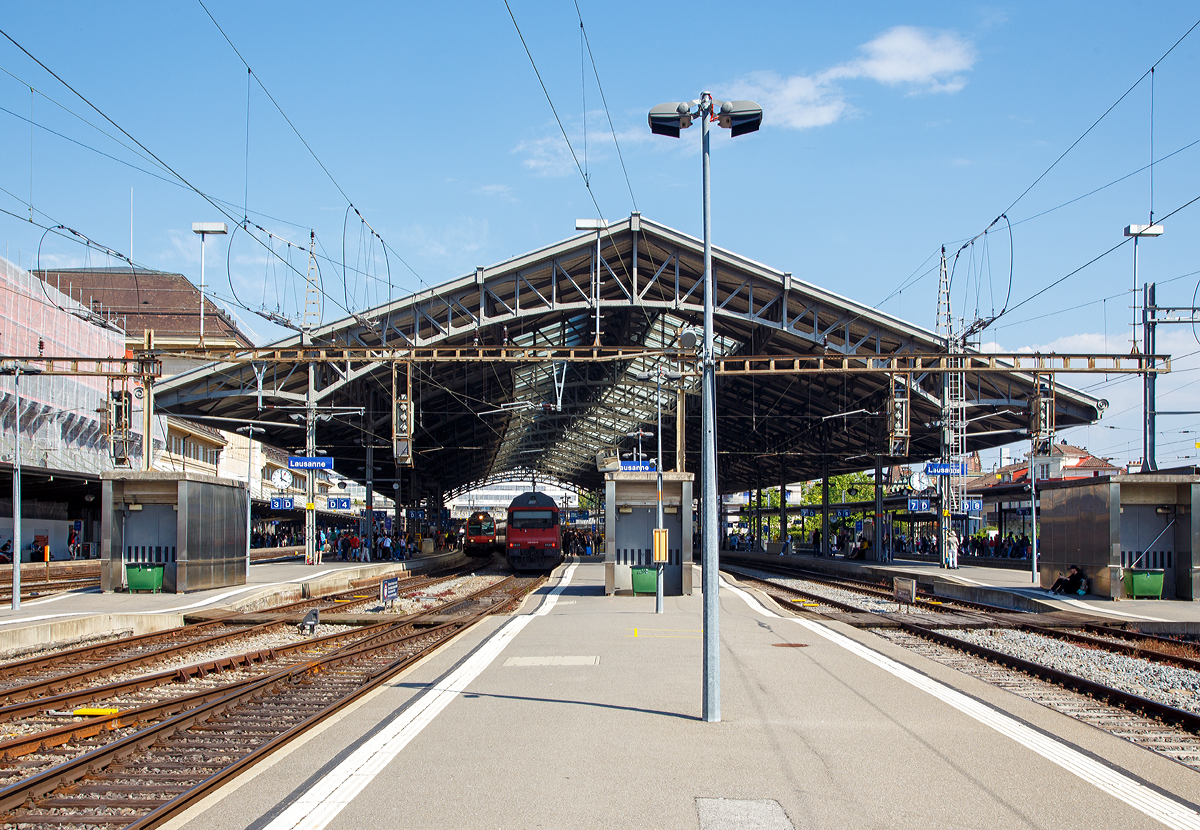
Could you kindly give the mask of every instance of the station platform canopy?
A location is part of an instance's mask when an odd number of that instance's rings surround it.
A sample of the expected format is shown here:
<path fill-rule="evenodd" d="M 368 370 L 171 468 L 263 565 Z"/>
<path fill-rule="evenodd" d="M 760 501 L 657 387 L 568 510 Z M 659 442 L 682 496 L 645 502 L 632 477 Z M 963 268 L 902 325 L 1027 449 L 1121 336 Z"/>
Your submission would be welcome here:
<path fill-rule="evenodd" d="M 635 214 L 600 231 L 590 231 L 254 351 L 245 349 L 156 385 L 158 410 L 201 419 L 222 429 L 253 422 L 266 430 L 255 437 L 294 452 L 304 450 L 302 416 L 310 383 L 307 361 L 313 361 L 313 395 L 318 407 L 317 447 L 333 458 L 336 471 L 363 481 L 367 446 L 373 447 L 374 482 L 404 481 L 403 504 L 427 495 L 451 496 L 490 481 L 536 477 L 590 490 L 601 486 L 597 455 L 635 452 L 637 430 L 656 430 L 656 387 L 637 374 L 676 370 L 681 331 L 703 322 L 703 246 L 700 240 Z M 896 376 L 881 371 L 836 371 L 837 360 L 815 373 L 720 372 L 717 379 L 718 487 L 724 493 L 870 468 L 888 450 L 888 403 Z M 945 342 L 937 334 L 817 286 L 833 279 L 812 274 L 809 282 L 714 246 L 715 348 L 718 357 L 779 356 L 880 357 L 945 353 Z M 1036 380 L 1032 373 L 972 371 L 964 371 L 968 421 L 967 452 L 1010 443 L 1027 435 Z M 906 455 L 883 460 L 888 466 L 935 458 L 940 454 L 942 375 L 935 371 L 904 374 L 910 400 L 911 438 Z M 676 468 L 676 410 L 682 400 L 686 470 L 699 470 L 701 400 L 695 372 L 662 386 L 663 469 Z M 427 357 L 404 365 L 412 374 L 412 470 L 395 466 L 392 440 L 393 394 L 397 356 L 420 353 Z M 1096 422 L 1107 403 L 1057 384 L 1053 397 L 1058 428 Z M 434 349 L 462 347 L 462 356 L 437 361 Z M 655 437 L 644 437 L 641 449 L 654 457 Z M 586 349 L 598 345 L 606 351 L 589 360 Z M 519 350 L 522 360 L 498 359 Z M 573 348 L 575 357 L 556 361 Z"/>

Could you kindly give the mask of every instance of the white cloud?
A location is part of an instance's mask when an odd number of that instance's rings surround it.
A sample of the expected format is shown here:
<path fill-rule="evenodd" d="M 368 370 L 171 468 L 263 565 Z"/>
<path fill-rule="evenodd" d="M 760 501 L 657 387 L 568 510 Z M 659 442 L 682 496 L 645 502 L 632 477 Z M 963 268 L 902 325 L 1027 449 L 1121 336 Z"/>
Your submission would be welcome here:
<path fill-rule="evenodd" d="M 511 186 L 500 184 L 490 184 L 477 187 L 474 192 L 481 195 L 495 197 L 511 202 L 518 201 L 512 196 L 513 190 Z"/>
<path fill-rule="evenodd" d="M 728 86 L 726 93 L 735 98 L 751 98 L 764 106 L 764 122 L 794 129 L 807 129 L 832 124 L 854 113 L 855 109 L 847 100 L 839 81 L 866 79 L 887 85 L 908 87 L 910 92 L 951 93 L 961 90 L 966 84 L 964 74 L 974 66 L 976 56 L 973 44 L 955 33 L 898 25 L 860 47 L 861 57 L 811 75 L 781 76 L 773 71 L 753 73 Z"/>
<path fill-rule="evenodd" d="M 962 89 L 967 82 L 960 74 L 971 69 L 976 58 L 972 44 L 952 32 L 938 32 L 910 26 L 896 26 L 861 47 L 862 57 L 822 73 L 823 80 L 867 78 L 889 85 L 911 85 L 932 92 L 955 92 Z"/>
<path fill-rule="evenodd" d="M 805 129 L 832 124 L 853 111 L 838 87 L 813 76 L 780 77 L 776 72 L 755 72 L 729 87 L 728 95 L 735 100 L 746 99 L 755 100 L 764 107 L 764 122 L 780 124 L 793 129 Z"/>
<path fill-rule="evenodd" d="M 460 260 L 462 255 L 472 253 L 482 248 L 488 240 L 489 224 L 486 219 L 480 220 L 467 217 L 463 217 L 450 226 L 438 227 L 426 225 L 413 225 L 406 228 L 400 233 L 400 241 L 403 246 L 403 250 L 415 252 L 417 256 L 429 259 L 442 259 L 452 257 Z"/>

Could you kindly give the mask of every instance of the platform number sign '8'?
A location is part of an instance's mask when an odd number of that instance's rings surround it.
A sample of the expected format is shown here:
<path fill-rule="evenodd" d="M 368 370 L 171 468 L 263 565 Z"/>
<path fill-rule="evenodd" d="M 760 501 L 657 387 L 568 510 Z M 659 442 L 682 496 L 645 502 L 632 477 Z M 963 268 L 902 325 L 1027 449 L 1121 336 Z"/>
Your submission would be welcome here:
<path fill-rule="evenodd" d="M 393 422 L 394 432 L 394 443 L 393 450 L 395 463 L 399 465 L 412 465 L 412 448 L 413 414 L 407 395 L 398 395 L 395 400 L 395 410 Z"/>

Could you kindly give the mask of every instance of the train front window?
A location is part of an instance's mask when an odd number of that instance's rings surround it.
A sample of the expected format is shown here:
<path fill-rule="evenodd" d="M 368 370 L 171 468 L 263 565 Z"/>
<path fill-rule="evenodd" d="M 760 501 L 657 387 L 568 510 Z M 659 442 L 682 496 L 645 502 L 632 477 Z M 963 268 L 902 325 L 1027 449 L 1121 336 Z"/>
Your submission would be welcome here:
<path fill-rule="evenodd" d="M 473 536 L 486 535 L 491 535 L 495 530 L 493 518 L 489 517 L 481 520 L 473 519 L 468 521 L 468 533 Z"/>
<path fill-rule="evenodd" d="M 547 510 L 521 510 L 512 512 L 510 516 L 510 524 L 515 529 L 547 529 L 555 526 L 555 515 L 553 511 Z"/>

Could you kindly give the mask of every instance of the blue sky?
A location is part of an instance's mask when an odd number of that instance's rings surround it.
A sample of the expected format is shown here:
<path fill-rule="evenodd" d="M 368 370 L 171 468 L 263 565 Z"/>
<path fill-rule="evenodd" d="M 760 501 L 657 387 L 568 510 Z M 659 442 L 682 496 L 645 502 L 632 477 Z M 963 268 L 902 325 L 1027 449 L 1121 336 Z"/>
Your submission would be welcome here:
<path fill-rule="evenodd" d="M 713 94 L 758 99 L 766 112 L 761 133 L 714 142 L 714 242 L 927 327 L 935 322 L 937 248 L 957 248 L 1012 205 L 1012 306 L 1117 244 L 1124 224 L 1146 222 L 1151 208 L 1151 174 L 1146 170 L 1065 207 L 1031 218 L 1137 171 L 1151 162 L 1151 83 L 1143 81 L 1022 199 L 1017 197 L 1200 18 L 1190 3 L 831 4 L 578 3 L 609 108 L 605 113 L 590 62 L 584 65 L 574 2 L 509 1 L 581 163 L 586 134 L 587 170 L 599 208 L 610 220 L 633 210 L 694 235 L 700 232 L 698 129 L 677 141 L 648 134 L 644 113 L 656 103 Z M 283 239 L 305 246 L 312 227 L 326 254 L 366 273 L 333 291 L 340 303 L 362 308 L 387 299 L 389 263 L 395 297 L 572 235 L 574 219 L 596 214 L 502 0 L 462 4 L 241 3 L 206 0 L 206 5 L 337 183 L 331 181 L 257 84 L 247 93 L 247 71 L 198 3 L 72 3 L 14 8 L 0 19 L 1 28 L 194 185 Z M 15 214 L 47 224 L 62 223 L 127 254 L 133 188 L 133 257 L 144 267 L 180 271 L 198 280 L 199 252 L 190 222 L 224 219 L 194 192 L 148 174 L 155 166 L 59 106 L 119 137 L 117 131 L 8 41 L 0 44 L 0 189 L 0 208 Z M 1126 245 L 1008 314 L 983 339 L 1007 350 L 1129 351 L 1132 252 Z M 1155 166 L 1152 208 L 1160 218 L 1200 194 L 1200 145 L 1180 150 L 1200 138 L 1199 29 L 1159 64 L 1154 76 L 1154 142 Z M 238 233 L 226 261 L 228 240 L 211 243 L 209 280 L 219 295 L 249 307 L 297 314 L 303 292 L 261 245 Z M 1160 301 L 1189 305 L 1200 276 L 1199 202 L 1167 220 L 1165 236 L 1142 245 L 1142 277 L 1160 282 Z M 1011 262 L 1007 228 L 1003 222 L 960 258 L 955 303 L 968 316 L 1002 306 Z M 1101 425 L 1064 437 L 1123 462 L 1140 457 L 1139 382 L 1091 378 L 1079 383 L 1113 402 Z M 0 238 L 13 261 L 44 267 L 110 264 L 103 257 L 0 213 Z M 1161 408 L 1200 409 L 1200 360 L 1183 356 L 1160 386 Z M 1192 454 L 1200 417 L 1163 419 L 1160 465 Z M 1190 326 L 1161 329 L 1161 349 L 1181 356 L 1200 349 Z M 348 208 L 340 188 L 396 253 L 387 263 Z M 234 309 L 263 342 L 281 333 L 249 310 Z M 628 186 L 614 147 L 610 116 L 628 172 Z"/>

